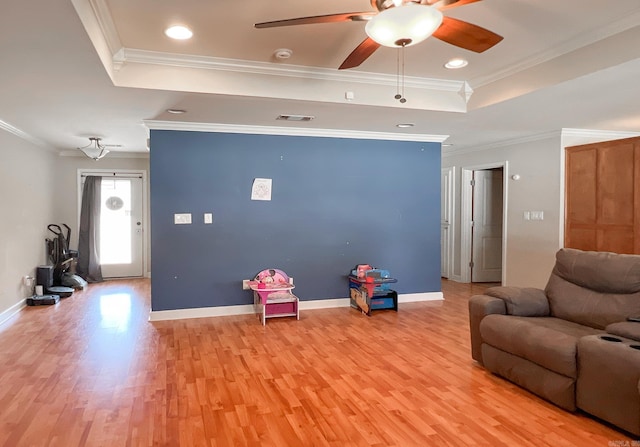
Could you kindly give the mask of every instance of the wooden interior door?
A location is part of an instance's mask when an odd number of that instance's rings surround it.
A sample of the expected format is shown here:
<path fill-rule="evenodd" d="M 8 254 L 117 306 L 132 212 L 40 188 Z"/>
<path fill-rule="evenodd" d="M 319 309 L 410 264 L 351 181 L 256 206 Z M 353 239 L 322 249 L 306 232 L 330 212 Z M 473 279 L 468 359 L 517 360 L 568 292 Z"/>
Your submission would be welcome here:
<path fill-rule="evenodd" d="M 584 250 L 605 251 L 620 253 L 640 253 L 640 138 L 627 139 L 566 148 L 565 246 Z"/>

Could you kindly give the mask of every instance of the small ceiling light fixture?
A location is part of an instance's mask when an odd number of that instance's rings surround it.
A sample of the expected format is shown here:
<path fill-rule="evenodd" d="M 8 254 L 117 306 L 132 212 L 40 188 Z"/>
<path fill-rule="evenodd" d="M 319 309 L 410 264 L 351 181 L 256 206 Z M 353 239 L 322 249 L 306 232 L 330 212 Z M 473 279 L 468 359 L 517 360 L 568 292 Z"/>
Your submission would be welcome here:
<path fill-rule="evenodd" d="M 289 59 L 292 55 L 292 50 L 285 48 L 282 48 L 275 50 L 273 54 L 274 58 L 280 60 L 284 60 Z"/>
<path fill-rule="evenodd" d="M 381 45 L 395 48 L 415 45 L 423 41 L 432 35 L 441 24 L 444 16 L 437 8 L 427 5 L 422 5 L 411 2 L 404 4 L 399 0 L 394 0 L 395 7 L 383 10 L 368 21 L 365 27 L 366 34 L 373 40 Z"/>
<path fill-rule="evenodd" d="M 462 58 L 454 58 L 450 60 L 443 66 L 448 69 L 457 69 L 465 67 L 468 65 L 468 61 Z"/>
<path fill-rule="evenodd" d="M 171 114 L 182 114 L 186 113 L 186 110 L 182 109 L 170 108 L 166 110 L 166 111 Z"/>
<path fill-rule="evenodd" d="M 400 123 L 396 125 L 396 127 L 401 128 L 409 128 L 414 127 L 415 124 L 413 123 Z"/>
<path fill-rule="evenodd" d="M 280 114 L 276 119 L 278 120 L 295 121 L 310 121 L 314 119 L 315 118 L 314 116 L 302 115 L 284 115 Z"/>
<path fill-rule="evenodd" d="M 90 142 L 87 146 L 76 148 L 81 151 L 88 157 L 92 159 L 97 161 L 105 156 L 110 152 L 107 148 L 107 146 L 112 147 L 121 147 L 121 145 L 103 145 L 101 142 L 101 138 L 97 137 L 89 137 Z"/>
<path fill-rule="evenodd" d="M 188 28 L 184 26 L 180 25 L 176 25 L 170 27 L 165 30 L 165 35 L 173 39 L 180 40 L 185 40 L 189 39 L 193 36 L 193 32 Z"/>

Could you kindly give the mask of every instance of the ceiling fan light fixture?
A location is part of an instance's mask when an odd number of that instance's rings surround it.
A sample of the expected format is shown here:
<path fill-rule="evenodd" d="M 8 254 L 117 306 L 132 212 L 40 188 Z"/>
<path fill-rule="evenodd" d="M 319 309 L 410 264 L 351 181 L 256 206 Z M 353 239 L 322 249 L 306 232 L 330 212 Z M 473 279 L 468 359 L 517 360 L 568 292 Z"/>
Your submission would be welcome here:
<path fill-rule="evenodd" d="M 396 48 L 403 46 L 411 46 L 423 41 L 432 35 L 442 23 L 443 15 L 439 10 L 431 6 L 409 3 L 402 6 L 390 8 L 380 12 L 367 22 L 365 29 L 368 36 L 380 45 Z"/>

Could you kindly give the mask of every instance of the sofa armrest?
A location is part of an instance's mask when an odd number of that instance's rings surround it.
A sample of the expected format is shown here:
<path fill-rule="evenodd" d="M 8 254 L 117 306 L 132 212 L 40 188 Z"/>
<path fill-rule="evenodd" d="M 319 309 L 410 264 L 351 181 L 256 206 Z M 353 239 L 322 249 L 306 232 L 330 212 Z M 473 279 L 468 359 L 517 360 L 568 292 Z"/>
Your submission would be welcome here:
<path fill-rule="evenodd" d="M 550 316 L 549 302 L 544 291 L 536 288 L 506 287 L 493 287 L 485 291 L 486 295 L 503 300 L 506 307 L 506 314 L 520 316 L 535 317 Z"/>
<path fill-rule="evenodd" d="M 640 322 L 630 322 L 627 321 L 623 322 L 619 322 L 610 324 L 606 326 L 607 333 L 623 337 L 637 341 L 640 341 Z"/>
<path fill-rule="evenodd" d="M 481 351 L 482 339 L 480 333 L 480 323 L 486 315 L 495 314 L 506 314 L 506 309 L 505 302 L 501 299 L 485 295 L 475 295 L 470 298 L 468 302 L 469 310 L 469 317 L 471 341 L 472 358 L 482 364 L 482 358 Z"/>

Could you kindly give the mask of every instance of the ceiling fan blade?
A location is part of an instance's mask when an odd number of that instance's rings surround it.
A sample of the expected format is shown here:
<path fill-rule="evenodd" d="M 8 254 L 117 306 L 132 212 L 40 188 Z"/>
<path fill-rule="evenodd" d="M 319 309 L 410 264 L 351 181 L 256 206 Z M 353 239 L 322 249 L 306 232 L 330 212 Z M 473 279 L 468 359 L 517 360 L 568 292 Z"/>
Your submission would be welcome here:
<path fill-rule="evenodd" d="M 473 24 L 449 17 L 444 17 L 442 24 L 433 34 L 433 36 L 443 41 L 461 48 L 480 53 L 489 49 L 501 41 L 504 38 L 486 29 Z"/>
<path fill-rule="evenodd" d="M 355 48 L 352 52 L 344 61 L 339 68 L 340 70 L 345 69 L 353 68 L 358 66 L 374 53 L 381 45 L 370 38 L 366 38 L 362 43 Z"/>
<path fill-rule="evenodd" d="M 367 11 L 365 12 L 358 12 L 334 14 L 315 16 L 304 17 L 289 19 L 265 22 L 255 24 L 254 27 L 259 29 L 277 27 L 308 24 L 329 23 L 352 21 L 366 21 L 378 13 L 375 12 Z"/>
<path fill-rule="evenodd" d="M 441 11 L 444 11 L 468 4 L 477 2 L 482 0 L 422 0 L 420 4 L 428 4 L 435 7 Z"/>

